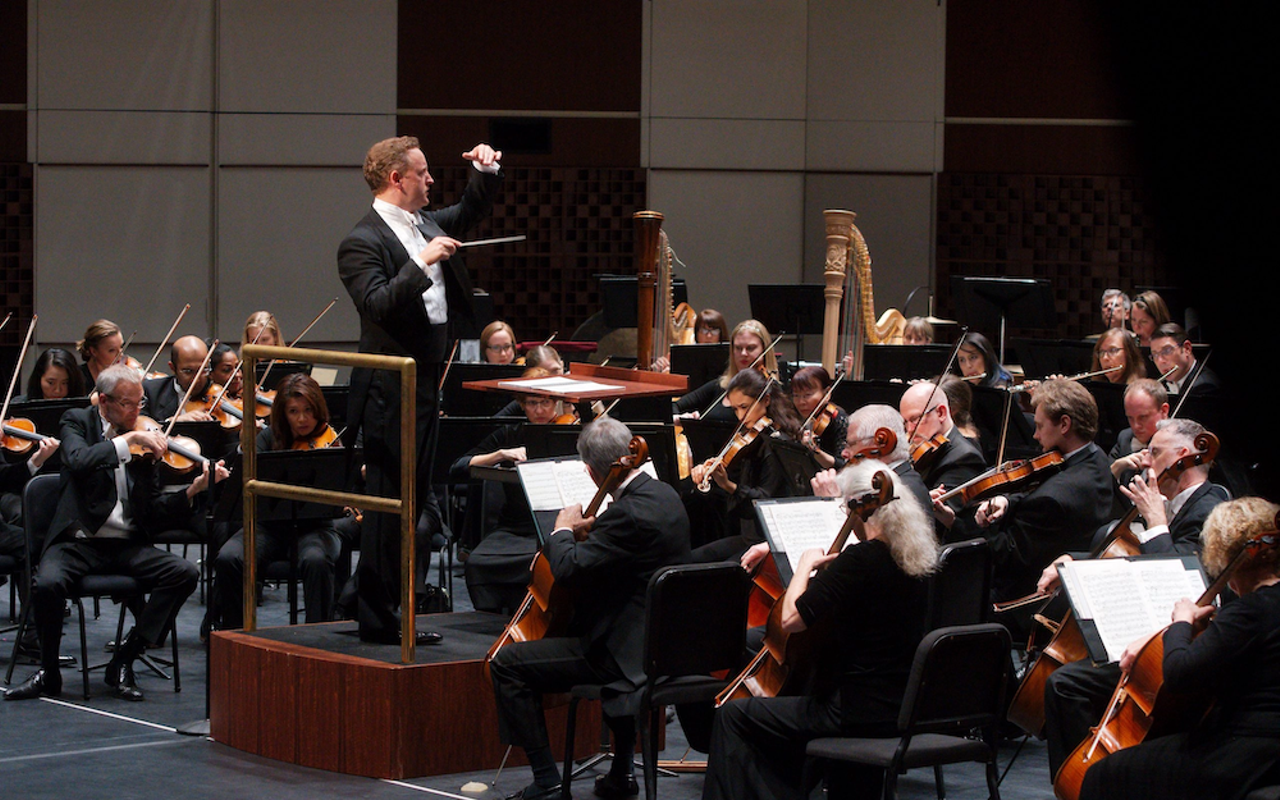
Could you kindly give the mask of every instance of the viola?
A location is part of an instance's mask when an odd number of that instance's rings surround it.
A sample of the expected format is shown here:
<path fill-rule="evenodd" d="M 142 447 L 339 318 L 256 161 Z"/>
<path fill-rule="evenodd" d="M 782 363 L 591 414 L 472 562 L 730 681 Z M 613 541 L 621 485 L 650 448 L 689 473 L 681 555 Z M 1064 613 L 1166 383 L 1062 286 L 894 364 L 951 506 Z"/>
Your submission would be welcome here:
<path fill-rule="evenodd" d="M 723 465 L 727 468 L 734 458 L 753 443 L 758 435 L 773 425 L 767 416 L 761 416 L 753 425 L 741 427 L 730 439 L 717 457 L 708 460 L 702 465 L 703 473 L 702 478 L 697 487 L 700 492 L 707 493 L 711 490 L 712 474 L 717 466 Z"/>
<path fill-rule="evenodd" d="M 323 449 L 333 446 L 338 439 L 338 433 L 328 423 L 316 428 L 310 436 L 295 439 L 291 449 L 297 451 Z"/>
<path fill-rule="evenodd" d="M 243 421 L 244 414 L 241 403 L 227 396 L 224 387 L 211 383 L 201 398 L 190 398 L 183 406 L 183 413 L 200 412 L 208 413 L 224 428 L 231 430 L 238 430 Z"/>
<path fill-rule="evenodd" d="M 927 472 L 945 445 L 949 443 L 948 437 L 940 431 L 928 440 L 924 440 L 911 447 L 910 458 L 915 469 L 919 472 Z"/>
<path fill-rule="evenodd" d="M 1023 459 L 1006 462 L 941 495 L 939 499 L 943 503 L 954 497 L 960 496 L 963 505 L 967 505 L 997 492 L 1010 490 L 1031 482 L 1044 479 L 1061 468 L 1064 460 L 1061 454 L 1054 450 L 1029 459 Z"/>
<path fill-rule="evenodd" d="M 159 459 L 163 464 L 178 474 L 185 474 L 194 470 L 198 464 L 202 467 L 208 463 L 208 459 L 201 455 L 199 444 L 189 437 L 166 435 L 167 450 Z M 139 414 L 133 430 L 150 431 L 165 433 L 164 428 L 152 418 Z M 134 458 L 156 458 L 153 452 L 139 444 L 131 444 L 129 449 Z"/>
<path fill-rule="evenodd" d="M 815 643 L 826 635 L 824 629 L 810 629 L 803 632 L 789 634 L 782 627 L 782 602 L 775 602 L 769 614 L 763 646 L 754 659 L 717 697 L 717 707 L 733 699 L 752 697 L 774 697 L 799 693 L 815 667 Z M 848 500 L 849 515 L 828 550 L 828 555 L 837 554 L 843 549 L 851 532 L 861 541 L 867 540 L 863 525 L 877 509 L 892 501 L 892 481 L 883 470 L 872 477 L 873 492 Z"/>
<path fill-rule="evenodd" d="M 812 424 L 810 429 L 815 439 L 822 436 L 828 427 L 838 415 L 840 411 L 839 407 L 832 403 L 827 403 L 824 407 L 817 412 L 813 419 Z"/>
<path fill-rule="evenodd" d="M 557 586 L 548 559 L 540 550 L 531 564 L 532 577 L 526 597 L 502 634 L 489 649 L 485 659 L 487 665 L 502 647 L 512 642 L 532 641 L 561 634 L 572 614 L 572 601 L 562 586 Z M 639 436 L 633 436 L 629 444 L 629 452 L 613 464 L 590 502 L 583 512 L 584 518 L 595 517 L 606 495 L 616 491 L 626 477 L 648 459 L 648 444 Z"/>
<path fill-rule="evenodd" d="M 897 436 L 893 431 L 887 428 L 878 428 L 874 433 L 869 442 L 849 453 L 848 460 L 851 463 L 869 458 L 874 459 L 881 459 L 892 453 L 897 448 Z"/>
<path fill-rule="evenodd" d="M 53 437 L 46 436 L 37 432 L 34 422 L 25 418 L 16 417 L 3 421 L 3 436 L 0 440 L 0 445 L 6 450 L 18 454 L 24 454 L 40 443 Z"/>

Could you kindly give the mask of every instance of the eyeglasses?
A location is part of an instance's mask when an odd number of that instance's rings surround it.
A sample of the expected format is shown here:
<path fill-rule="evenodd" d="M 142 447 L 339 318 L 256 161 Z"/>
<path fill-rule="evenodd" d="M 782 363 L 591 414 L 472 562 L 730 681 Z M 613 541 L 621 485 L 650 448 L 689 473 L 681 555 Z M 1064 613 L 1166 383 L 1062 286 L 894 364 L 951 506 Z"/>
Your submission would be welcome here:
<path fill-rule="evenodd" d="M 118 406 L 127 411 L 136 409 L 140 410 L 146 406 L 146 399 L 144 395 L 139 401 L 130 401 L 122 400 L 111 395 L 103 395 L 103 397 L 109 400 Z"/>
<path fill-rule="evenodd" d="M 501 352 L 505 352 L 512 351 L 515 347 L 511 344 L 502 344 L 498 345 L 487 345 L 486 349 Z"/>
<path fill-rule="evenodd" d="M 529 397 L 521 400 L 521 406 L 524 408 L 536 408 L 549 407 L 556 402 L 553 398 L 537 397 Z"/>
<path fill-rule="evenodd" d="M 1177 352 L 1180 348 L 1176 345 L 1168 345 L 1157 351 L 1153 349 L 1152 356 L 1158 358 L 1168 358 Z"/>
<path fill-rule="evenodd" d="M 1123 351 L 1123 347 L 1110 347 L 1098 351 L 1099 355 L 1113 358 L 1121 354 Z"/>
<path fill-rule="evenodd" d="M 181 368 L 176 371 L 187 377 L 191 377 L 203 371 L 198 368 Z M 202 372 L 207 373 L 211 371 L 211 370 L 207 368 Z"/>

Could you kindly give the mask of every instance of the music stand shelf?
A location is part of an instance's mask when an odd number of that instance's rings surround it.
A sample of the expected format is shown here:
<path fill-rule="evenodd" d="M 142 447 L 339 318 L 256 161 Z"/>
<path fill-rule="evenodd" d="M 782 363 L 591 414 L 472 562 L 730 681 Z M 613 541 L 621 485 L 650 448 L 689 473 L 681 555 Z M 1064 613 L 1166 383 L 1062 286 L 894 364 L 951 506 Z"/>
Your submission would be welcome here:
<path fill-rule="evenodd" d="M 582 405 L 596 400 L 607 401 L 622 397 L 631 398 L 680 395 L 688 390 L 688 380 L 686 376 L 626 369 L 582 363 L 574 363 L 566 377 L 573 379 L 589 380 L 595 383 L 608 385 L 609 389 L 581 392 L 561 392 L 539 388 L 523 388 L 519 379 L 471 381 L 463 383 L 463 388 L 472 390 L 505 392 L 522 395 L 548 396 Z M 535 382 L 546 379 L 528 379 Z"/>

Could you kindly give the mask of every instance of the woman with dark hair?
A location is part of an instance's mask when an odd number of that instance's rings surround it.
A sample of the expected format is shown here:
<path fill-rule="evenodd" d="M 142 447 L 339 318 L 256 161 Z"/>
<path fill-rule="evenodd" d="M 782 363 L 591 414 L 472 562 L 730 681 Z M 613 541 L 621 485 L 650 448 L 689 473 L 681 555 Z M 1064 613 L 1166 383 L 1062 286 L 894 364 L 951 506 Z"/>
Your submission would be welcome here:
<path fill-rule="evenodd" d="M 1001 364 L 990 341 L 982 333 L 971 332 L 964 335 L 956 361 L 956 367 L 962 377 L 968 378 L 983 375 L 977 384 L 984 387 L 1005 388 L 1012 382 L 1011 376 Z"/>
<path fill-rule="evenodd" d="M 800 441 L 810 448 L 815 459 L 822 469 L 839 469 L 845 465 L 841 453 L 844 447 L 848 424 L 848 414 L 837 406 L 834 416 L 827 417 L 825 409 L 818 408 L 833 382 L 823 366 L 811 366 L 800 369 L 791 377 L 791 396 L 797 413 L 803 424 L 811 415 L 815 418 L 801 433 Z M 824 427 L 822 432 L 815 438 L 811 430 L 816 427 Z M 822 426 L 817 422 L 822 419 Z"/>
<path fill-rule="evenodd" d="M 47 349 L 37 358 L 27 384 L 27 391 L 25 395 L 14 398 L 15 402 L 58 399 L 87 396 L 87 392 L 83 374 L 73 355 L 67 350 L 55 347 Z"/>
<path fill-rule="evenodd" d="M 243 377 L 241 372 L 237 370 L 240 362 L 235 349 L 224 343 L 219 342 L 214 348 L 209 360 L 210 378 L 211 383 L 221 387 L 226 387 L 226 397 L 235 400 L 240 399 L 243 387 Z M 206 346 L 212 345 L 212 340 L 206 340 Z M 227 387 L 227 381 L 231 381 L 231 386 Z"/>
<path fill-rule="evenodd" d="M 1095 372 L 1116 367 L 1120 369 L 1095 377 L 1094 380 L 1126 385 L 1146 377 L 1146 364 L 1138 347 L 1136 338 L 1128 331 L 1113 327 L 1100 336 L 1094 347 L 1090 372 Z"/>
<path fill-rule="evenodd" d="M 335 527 L 336 519 L 302 520 L 296 523 L 260 521 L 256 527 L 256 547 L 259 570 L 271 561 L 288 558 L 291 544 L 295 541 L 306 610 L 305 621 L 309 623 L 332 621 L 335 598 L 335 565 L 341 553 L 341 539 Z M 328 428 L 329 413 L 320 386 L 308 375 L 295 373 L 287 376 L 278 384 L 269 427 L 259 432 L 256 443 L 259 452 L 309 448 Z M 215 560 L 215 592 L 223 630 L 242 627 L 242 595 L 244 560 L 244 532 L 239 530 L 220 549 Z M 336 439 L 331 446 L 341 446 Z"/>
<path fill-rule="evenodd" d="M 1153 291 L 1147 291 L 1139 294 L 1134 298 L 1130 311 L 1130 321 L 1134 332 L 1138 337 L 1138 344 L 1143 347 L 1149 347 L 1151 338 L 1157 328 L 1172 321 L 1171 315 L 1165 302 L 1159 294 Z"/>
<path fill-rule="evenodd" d="M 946 394 L 953 421 L 960 433 L 977 445 L 980 440 L 980 434 L 972 417 L 972 390 L 968 383 L 951 374 L 943 376 L 939 384 L 939 389 Z"/>
<path fill-rule="evenodd" d="M 715 507 L 724 537 L 695 550 L 694 560 L 705 562 L 738 558 L 747 548 L 763 540 L 763 536 L 757 529 L 752 500 L 790 496 L 790 483 L 785 469 L 773 445 L 773 434 L 794 440 L 798 438 L 800 422 L 788 396 L 779 385 L 755 369 L 746 369 L 737 373 L 728 385 L 727 403 L 741 424 L 744 432 L 752 432 L 766 415 L 771 423 L 753 436 L 751 443 L 737 452 L 728 465 L 711 459 L 692 468 L 691 479 L 696 488 L 705 478 L 710 484 L 708 499 Z"/>
<path fill-rule="evenodd" d="M 712 343 L 726 343 L 730 341 L 729 330 L 725 319 L 722 313 L 714 309 L 705 308 L 698 313 L 694 328 L 695 336 L 695 343 L 699 344 Z"/>

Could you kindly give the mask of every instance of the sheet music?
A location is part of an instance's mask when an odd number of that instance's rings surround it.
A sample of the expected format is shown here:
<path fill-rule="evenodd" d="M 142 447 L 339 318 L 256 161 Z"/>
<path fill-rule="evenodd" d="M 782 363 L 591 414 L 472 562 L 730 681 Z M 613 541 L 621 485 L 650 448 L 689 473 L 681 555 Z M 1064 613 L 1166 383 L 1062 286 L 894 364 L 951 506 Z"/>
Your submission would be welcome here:
<path fill-rule="evenodd" d="M 550 461 L 519 462 L 516 466 L 522 484 L 533 511 L 554 511 L 563 508 L 562 495 L 556 476 L 555 462 Z"/>
<path fill-rule="evenodd" d="M 806 550 L 817 547 L 825 551 L 829 550 L 846 518 L 842 503 L 836 498 L 815 498 L 802 501 L 779 503 L 761 503 L 759 507 L 765 524 L 773 541 L 782 551 L 796 558 Z M 851 535 L 849 541 L 856 544 L 857 539 Z"/>
<path fill-rule="evenodd" d="M 579 504 L 585 508 L 594 497 L 597 488 L 581 459 L 566 458 L 517 463 L 516 467 L 532 511 L 557 511 L 570 505 Z M 651 460 L 646 462 L 640 469 L 656 480 L 657 476 Z M 611 501 L 610 496 L 606 494 L 596 515 L 605 512 Z"/>
<path fill-rule="evenodd" d="M 1069 562 L 1059 567 L 1065 589 L 1080 620 L 1091 620 L 1095 625 L 1109 660 L 1116 661 L 1130 643 L 1157 632 L 1169 624 L 1174 604 L 1183 597 L 1198 598 L 1206 588 L 1202 574 L 1179 558 L 1116 558 Z"/>
<path fill-rule="evenodd" d="M 503 388 L 534 390 L 555 394 L 567 395 L 606 391 L 622 392 L 618 386 L 560 376 L 546 378 L 513 380 L 500 382 L 499 386 Z"/>

